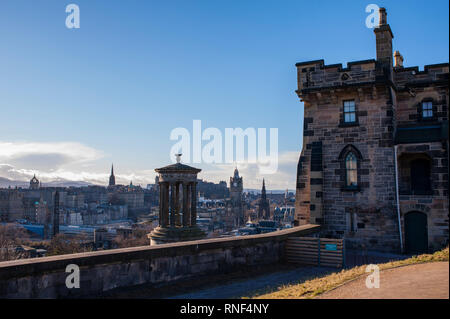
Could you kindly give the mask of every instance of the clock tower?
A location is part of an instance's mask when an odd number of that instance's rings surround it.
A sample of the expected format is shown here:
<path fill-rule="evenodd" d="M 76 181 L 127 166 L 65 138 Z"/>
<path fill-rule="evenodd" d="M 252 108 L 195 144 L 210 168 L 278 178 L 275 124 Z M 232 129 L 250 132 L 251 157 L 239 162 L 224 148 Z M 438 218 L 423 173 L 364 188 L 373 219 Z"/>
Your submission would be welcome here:
<path fill-rule="evenodd" d="M 243 201 L 243 179 L 239 175 L 237 167 L 234 171 L 233 177 L 230 177 L 230 199 L 233 217 L 235 221 L 234 224 L 238 227 L 243 225 L 245 221 L 244 222 Z"/>

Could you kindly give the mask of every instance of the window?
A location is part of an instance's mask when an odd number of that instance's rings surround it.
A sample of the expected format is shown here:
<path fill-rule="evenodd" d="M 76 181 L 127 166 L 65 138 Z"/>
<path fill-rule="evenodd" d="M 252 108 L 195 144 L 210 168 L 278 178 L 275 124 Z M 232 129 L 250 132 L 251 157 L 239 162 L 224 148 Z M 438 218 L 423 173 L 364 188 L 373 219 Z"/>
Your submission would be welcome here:
<path fill-rule="evenodd" d="M 355 123 L 356 121 L 356 112 L 354 99 L 349 101 L 344 101 L 344 123 Z"/>
<path fill-rule="evenodd" d="M 417 159 L 412 161 L 410 165 L 411 179 L 411 188 L 412 194 L 428 194 L 431 190 L 431 168 L 430 161 L 425 159 Z"/>
<path fill-rule="evenodd" d="M 429 102 L 422 102 L 422 118 L 432 118 L 433 116 L 433 106 L 431 101 L 427 101 Z"/>
<path fill-rule="evenodd" d="M 339 174 L 340 183 L 341 191 L 360 192 L 362 187 L 365 187 L 365 181 L 361 180 L 360 174 L 363 176 L 368 174 L 368 169 L 361 170 L 361 166 L 364 162 L 362 156 L 360 152 L 354 145 L 348 145 L 343 148 L 338 157 L 340 169 L 335 173 Z"/>
<path fill-rule="evenodd" d="M 353 209 L 350 209 L 346 210 L 346 224 L 347 232 L 349 233 L 353 233 L 357 231 L 357 222 L 356 211 L 355 213 Z"/>
<path fill-rule="evenodd" d="M 349 152 L 345 159 L 346 179 L 346 187 L 349 188 L 355 188 L 358 186 L 357 177 L 357 159 L 356 155 L 352 152 Z"/>

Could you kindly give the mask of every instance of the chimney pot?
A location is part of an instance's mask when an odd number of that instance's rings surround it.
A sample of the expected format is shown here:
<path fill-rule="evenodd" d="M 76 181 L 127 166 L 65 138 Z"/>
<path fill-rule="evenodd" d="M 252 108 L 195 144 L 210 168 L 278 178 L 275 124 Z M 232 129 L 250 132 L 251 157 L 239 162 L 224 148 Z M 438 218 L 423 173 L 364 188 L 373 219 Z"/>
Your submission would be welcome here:
<path fill-rule="evenodd" d="M 403 63 L 404 59 L 402 55 L 401 55 L 399 51 L 395 51 L 394 54 L 394 67 L 398 67 L 399 68 L 403 67 Z"/>
<path fill-rule="evenodd" d="M 385 8 L 383 7 L 382 6 L 379 10 L 379 23 L 380 27 L 382 25 L 386 25 L 387 23 L 387 13 Z"/>

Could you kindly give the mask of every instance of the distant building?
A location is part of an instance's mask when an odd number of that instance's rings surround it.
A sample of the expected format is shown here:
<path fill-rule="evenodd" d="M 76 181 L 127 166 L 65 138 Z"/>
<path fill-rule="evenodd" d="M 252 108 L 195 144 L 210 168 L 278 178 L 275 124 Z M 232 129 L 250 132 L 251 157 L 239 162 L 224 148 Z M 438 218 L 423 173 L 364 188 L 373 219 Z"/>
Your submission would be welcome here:
<path fill-rule="evenodd" d="M 109 186 L 115 186 L 116 180 L 115 182 L 115 178 L 113 166 L 112 164 L 111 169 L 111 173 L 109 179 Z"/>
<path fill-rule="evenodd" d="M 30 186 L 29 188 L 33 190 L 35 190 L 39 189 L 40 185 L 40 183 L 38 179 L 37 179 L 35 175 L 34 175 L 32 179 L 30 181 Z"/>
<path fill-rule="evenodd" d="M 16 189 L 4 189 L 0 191 L 0 222 L 14 221 L 18 219 L 23 219 L 25 214 L 24 213 L 25 209 L 24 208 L 24 202 L 23 204 L 24 198 L 23 193 Z"/>
<path fill-rule="evenodd" d="M 261 196 L 259 202 L 258 215 L 258 219 L 269 219 L 271 218 L 269 201 L 267 198 L 266 190 L 265 185 L 265 181 L 263 178 L 263 183 L 262 187 Z"/>
<path fill-rule="evenodd" d="M 231 214 L 234 220 L 234 226 L 237 227 L 244 225 L 245 221 L 244 213 L 243 190 L 243 178 L 239 176 L 238 168 L 235 168 L 233 177 L 230 177 L 230 191 L 229 189 L 230 196 Z"/>
<path fill-rule="evenodd" d="M 53 220 L 52 219 L 53 228 L 52 237 L 54 237 L 59 234 L 60 214 L 60 206 L 59 208 L 60 200 L 60 195 L 58 191 L 56 191 L 55 194 L 54 201 Z"/>

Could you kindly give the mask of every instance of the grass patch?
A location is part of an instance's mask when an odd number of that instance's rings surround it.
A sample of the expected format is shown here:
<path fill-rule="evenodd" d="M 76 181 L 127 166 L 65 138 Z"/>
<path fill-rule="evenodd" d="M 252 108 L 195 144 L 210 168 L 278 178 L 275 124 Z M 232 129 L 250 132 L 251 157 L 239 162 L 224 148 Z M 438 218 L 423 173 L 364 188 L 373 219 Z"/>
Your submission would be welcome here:
<path fill-rule="evenodd" d="M 366 265 L 362 265 L 351 269 L 345 270 L 322 277 L 313 279 L 300 284 L 281 286 L 277 291 L 252 297 L 259 299 L 299 299 L 311 298 L 333 289 L 343 284 L 359 277 L 365 274 Z M 380 270 L 384 270 L 404 266 L 430 262 L 449 261 L 449 247 L 431 254 L 418 255 L 407 259 L 379 264 Z"/>

